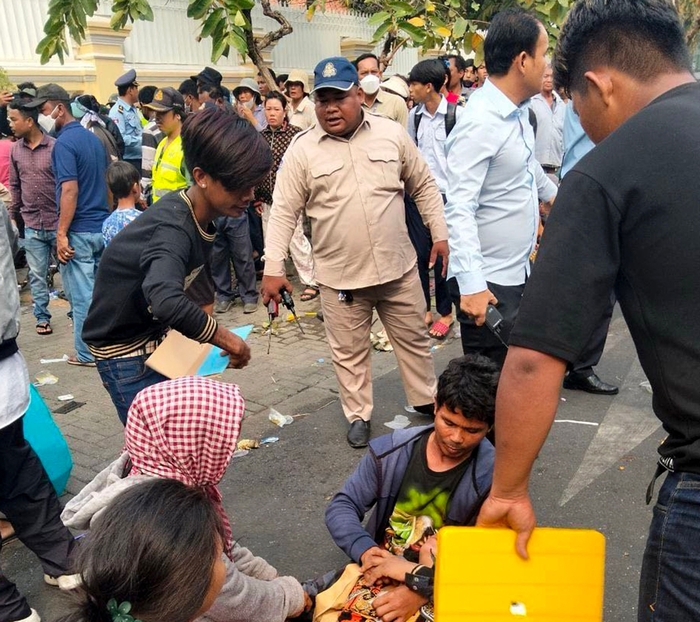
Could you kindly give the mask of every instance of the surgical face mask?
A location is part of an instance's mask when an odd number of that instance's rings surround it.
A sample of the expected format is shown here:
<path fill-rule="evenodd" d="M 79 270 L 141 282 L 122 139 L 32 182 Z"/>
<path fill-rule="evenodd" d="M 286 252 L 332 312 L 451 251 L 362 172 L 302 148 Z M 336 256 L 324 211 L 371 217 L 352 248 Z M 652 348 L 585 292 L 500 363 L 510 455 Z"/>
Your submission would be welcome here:
<path fill-rule="evenodd" d="M 360 81 L 360 85 L 365 93 L 372 95 L 378 92 L 380 85 L 380 79 L 377 75 L 369 74 Z"/>
<path fill-rule="evenodd" d="M 71 104 L 71 112 L 73 117 L 79 120 L 88 112 L 87 108 L 78 102 L 74 100 Z"/>
<path fill-rule="evenodd" d="M 39 114 L 38 118 L 38 122 L 40 126 L 47 134 L 51 134 L 55 128 L 55 119 L 49 115 Z"/>
<path fill-rule="evenodd" d="M 244 102 L 243 101 L 243 105 L 250 110 L 254 110 L 256 106 L 256 103 L 254 98 L 248 101 Z"/>

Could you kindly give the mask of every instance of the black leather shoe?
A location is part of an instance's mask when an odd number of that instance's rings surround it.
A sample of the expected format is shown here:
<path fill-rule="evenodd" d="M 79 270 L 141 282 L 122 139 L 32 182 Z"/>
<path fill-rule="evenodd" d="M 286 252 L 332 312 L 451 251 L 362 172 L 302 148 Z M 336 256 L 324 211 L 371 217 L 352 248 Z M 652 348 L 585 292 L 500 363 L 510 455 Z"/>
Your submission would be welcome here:
<path fill-rule="evenodd" d="M 370 421 L 357 420 L 351 423 L 347 436 L 347 440 L 350 446 L 354 448 L 363 448 L 367 446 L 370 435 Z"/>
<path fill-rule="evenodd" d="M 563 382 L 563 388 L 571 390 L 581 390 L 592 394 L 607 395 L 616 395 L 620 392 L 618 387 L 604 382 L 594 373 L 587 376 L 571 372 L 566 377 Z"/>

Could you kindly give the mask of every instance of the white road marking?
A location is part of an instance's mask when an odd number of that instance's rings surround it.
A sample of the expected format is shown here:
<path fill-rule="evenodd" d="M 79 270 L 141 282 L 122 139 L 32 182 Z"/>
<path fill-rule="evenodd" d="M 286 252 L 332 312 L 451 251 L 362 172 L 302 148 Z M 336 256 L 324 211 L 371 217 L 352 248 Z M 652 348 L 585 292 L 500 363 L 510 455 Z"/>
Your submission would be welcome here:
<path fill-rule="evenodd" d="M 595 426 L 599 426 L 600 425 L 596 422 L 581 421 L 564 419 L 558 419 L 554 421 L 556 422 L 554 423 L 567 423 L 583 425 Z"/>
<path fill-rule="evenodd" d="M 603 473 L 657 430 L 662 425 L 651 410 L 651 405 L 640 407 L 639 391 L 645 391 L 639 387 L 646 378 L 636 357 L 631 368 L 621 387 L 620 393 L 613 401 L 588 448 L 579 469 L 569 483 L 559 502 L 560 507 L 564 505 Z"/>

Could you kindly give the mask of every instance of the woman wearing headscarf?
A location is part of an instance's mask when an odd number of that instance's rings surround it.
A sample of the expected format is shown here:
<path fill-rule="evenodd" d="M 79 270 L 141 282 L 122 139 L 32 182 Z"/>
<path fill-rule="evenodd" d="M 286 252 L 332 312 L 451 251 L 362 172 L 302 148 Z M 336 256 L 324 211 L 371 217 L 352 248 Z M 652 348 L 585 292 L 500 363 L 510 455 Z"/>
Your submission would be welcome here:
<path fill-rule="evenodd" d="M 204 490 L 214 503 L 221 518 L 225 535 L 224 549 L 226 568 L 226 581 L 214 604 L 201 620 L 216 622 L 283 622 L 286 618 L 299 616 L 310 603 L 299 582 L 291 577 L 279 577 L 275 568 L 234 541 L 229 520 L 224 508 L 218 486 L 235 450 L 245 406 L 245 402 L 237 386 L 199 377 L 185 377 L 156 384 L 141 391 L 132 402 L 125 432 L 125 452 L 102 472 L 65 506 L 62 516 L 65 525 L 75 529 L 89 529 L 102 512 L 119 493 L 138 483 L 155 478 L 173 479 Z"/>

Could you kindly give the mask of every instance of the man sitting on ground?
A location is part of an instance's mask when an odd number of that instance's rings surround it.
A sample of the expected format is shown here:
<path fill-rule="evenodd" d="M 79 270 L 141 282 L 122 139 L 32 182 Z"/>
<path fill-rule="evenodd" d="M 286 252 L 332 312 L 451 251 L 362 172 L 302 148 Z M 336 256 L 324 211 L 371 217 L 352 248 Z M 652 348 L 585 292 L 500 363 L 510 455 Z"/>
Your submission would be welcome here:
<path fill-rule="evenodd" d="M 484 356 L 470 355 L 452 361 L 439 378 L 435 407 L 435 425 L 396 431 L 371 441 L 367 453 L 340 492 L 335 495 L 326 512 L 326 524 L 335 543 L 366 572 L 394 554 L 416 562 L 422 544 L 444 525 L 472 525 L 482 500 L 489 491 L 493 472 L 494 448 L 485 437 L 493 424 L 498 373 L 497 366 Z M 428 599 L 402 585 L 375 598 L 373 605 L 378 616 L 384 619 L 399 616 L 406 620 L 425 604 Z M 375 510 L 365 529 L 361 522 L 373 506 Z"/>

